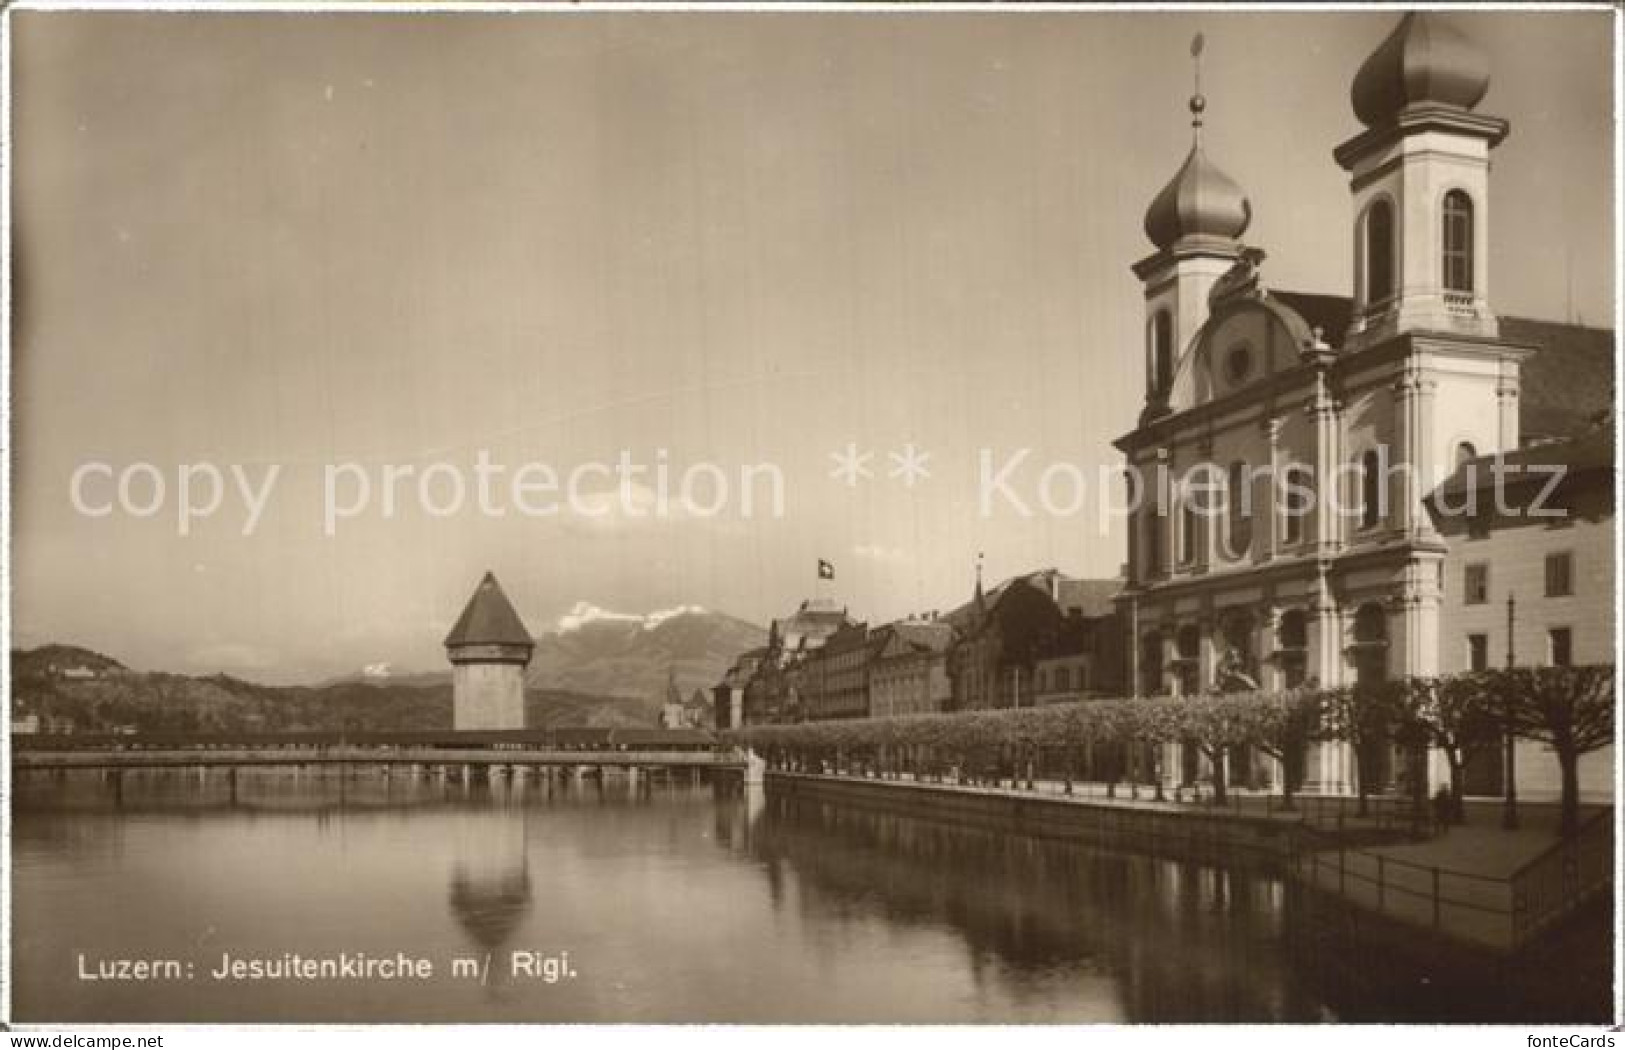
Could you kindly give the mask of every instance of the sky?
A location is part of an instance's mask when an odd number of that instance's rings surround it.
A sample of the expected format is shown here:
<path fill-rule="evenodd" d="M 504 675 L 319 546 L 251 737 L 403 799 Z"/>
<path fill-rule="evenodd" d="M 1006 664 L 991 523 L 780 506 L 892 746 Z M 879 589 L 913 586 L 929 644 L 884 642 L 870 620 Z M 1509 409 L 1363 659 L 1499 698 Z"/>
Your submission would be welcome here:
<path fill-rule="evenodd" d="M 1203 32 L 1207 153 L 1249 193 L 1268 287 L 1348 294 L 1351 262 L 1349 188 L 1331 150 L 1359 130 L 1347 98 L 1354 71 L 1398 19 L 1396 12 L 984 12 L 392 14 L 13 12 L 13 644 L 86 644 L 137 667 L 298 682 L 381 663 L 407 670 L 442 666 L 441 639 L 484 571 L 494 570 L 534 634 L 553 629 L 580 603 L 636 614 L 693 604 L 764 623 L 820 589 L 872 623 L 964 602 L 981 552 L 990 580 L 1050 565 L 1081 576 L 1115 576 L 1126 555 L 1120 521 L 1101 522 L 1100 479 L 1143 402 L 1143 299 L 1129 265 L 1149 253 L 1143 211 L 1189 150 L 1190 38 Z M 1498 313 L 1604 325 L 1613 318 L 1611 22 L 1596 11 L 1449 14 L 1488 53 L 1494 79 L 1479 109 L 1511 120 L 1492 173 L 1490 289 Z M 574 503 L 526 494 L 524 514 L 510 481 L 528 463 L 530 482 L 578 480 Z M 195 507 L 210 503 L 209 469 L 225 481 L 217 512 L 182 524 L 177 488 L 186 474 Z M 982 474 L 1001 471 L 1031 516 L 1000 495 L 981 507 Z M 628 488 L 595 468 L 623 454 L 646 469 Z M 485 508 L 471 495 L 482 453 L 497 482 Z M 850 442 L 871 476 L 831 476 Z M 770 507 L 772 470 L 782 481 L 782 514 Z M 253 518 L 237 477 L 264 502 Z M 469 497 L 450 513 L 454 474 Z"/>

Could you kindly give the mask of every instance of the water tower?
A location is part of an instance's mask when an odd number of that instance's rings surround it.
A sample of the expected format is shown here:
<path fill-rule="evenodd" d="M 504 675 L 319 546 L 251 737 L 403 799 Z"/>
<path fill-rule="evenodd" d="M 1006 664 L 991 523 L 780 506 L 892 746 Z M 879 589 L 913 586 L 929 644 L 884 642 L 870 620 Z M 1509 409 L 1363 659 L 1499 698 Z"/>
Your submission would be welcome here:
<path fill-rule="evenodd" d="M 524 672 L 533 654 L 534 642 L 492 573 L 487 572 L 444 642 L 454 673 L 454 728 L 459 731 L 525 729 Z"/>

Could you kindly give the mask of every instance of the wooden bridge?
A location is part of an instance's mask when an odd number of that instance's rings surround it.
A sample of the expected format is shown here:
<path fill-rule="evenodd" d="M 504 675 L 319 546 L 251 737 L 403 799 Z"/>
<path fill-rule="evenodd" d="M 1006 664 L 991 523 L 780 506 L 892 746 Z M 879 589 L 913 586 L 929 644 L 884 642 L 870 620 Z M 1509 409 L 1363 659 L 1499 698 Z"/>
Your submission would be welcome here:
<path fill-rule="evenodd" d="M 13 737 L 13 770 L 20 772 L 36 770 L 106 770 L 332 766 L 431 769 L 508 773 L 561 768 L 606 770 L 672 769 L 742 771 L 750 765 L 746 753 L 720 744 L 709 732 L 696 730 L 610 729 L 562 729 L 534 731 L 423 731 L 337 733 L 323 732 L 22 736 Z"/>
<path fill-rule="evenodd" d="M 538 767 L 651 768 L 655 767 L 742 770 L 747 763 L 743 754 L 733 751 L 591 750 L 410 747 L 325 746 L 316 748 L 272 747 L 243 748 L 165 748 L 42 750 L 20 748 L 13 753 L 14 770 L 93 770 L 341 765 L 398 766 L 468 766 L 517 770 Z"/>

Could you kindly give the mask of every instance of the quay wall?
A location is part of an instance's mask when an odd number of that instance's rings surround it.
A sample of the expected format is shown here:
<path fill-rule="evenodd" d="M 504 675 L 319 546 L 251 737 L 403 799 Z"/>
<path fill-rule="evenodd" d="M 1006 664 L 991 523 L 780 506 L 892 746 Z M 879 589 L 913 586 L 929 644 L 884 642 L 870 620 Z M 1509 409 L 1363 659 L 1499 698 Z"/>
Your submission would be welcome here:
<path fill-rule="evenodd" d="M 1297 845 L 1298 827 L 1294 821 L 1268 817 L 1156 807 L 1055 796 L 1036 796 L 956 786 L 770 771 L 764 777 L 768 796 L 880 809 L 902 815 L 983 826 L 1051 838 L 1072 840 L 1180 859 L 1282 870 Z"/>

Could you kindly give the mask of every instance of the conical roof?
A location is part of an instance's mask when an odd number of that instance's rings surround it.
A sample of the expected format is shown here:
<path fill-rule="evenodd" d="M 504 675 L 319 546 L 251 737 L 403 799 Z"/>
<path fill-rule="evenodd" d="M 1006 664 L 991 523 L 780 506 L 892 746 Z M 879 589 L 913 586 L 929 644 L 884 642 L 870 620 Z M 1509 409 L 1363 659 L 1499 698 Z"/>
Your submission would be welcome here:
<path fill-rule="evenodd" d="M 532 647 L 535 643 L 492 572 L 487 572 L 474 592 L 458 620 L 444 641 L 446 648 L 474 645 L 506 645 Z"/>
<path fill-rule="evenodd" d="M 1428 11 L 1408 12 L 1386 39 L 1369 56 L 1356 75 L 1350 95 L 1357 118 L 1370 128 L 1387 123 L 1408 106 L 1433 102 L 1470 111 L 1488 91 L 1490 76 L 1487 57 L 1470 38 L 1450 25 L 1440 14 Z"/>

